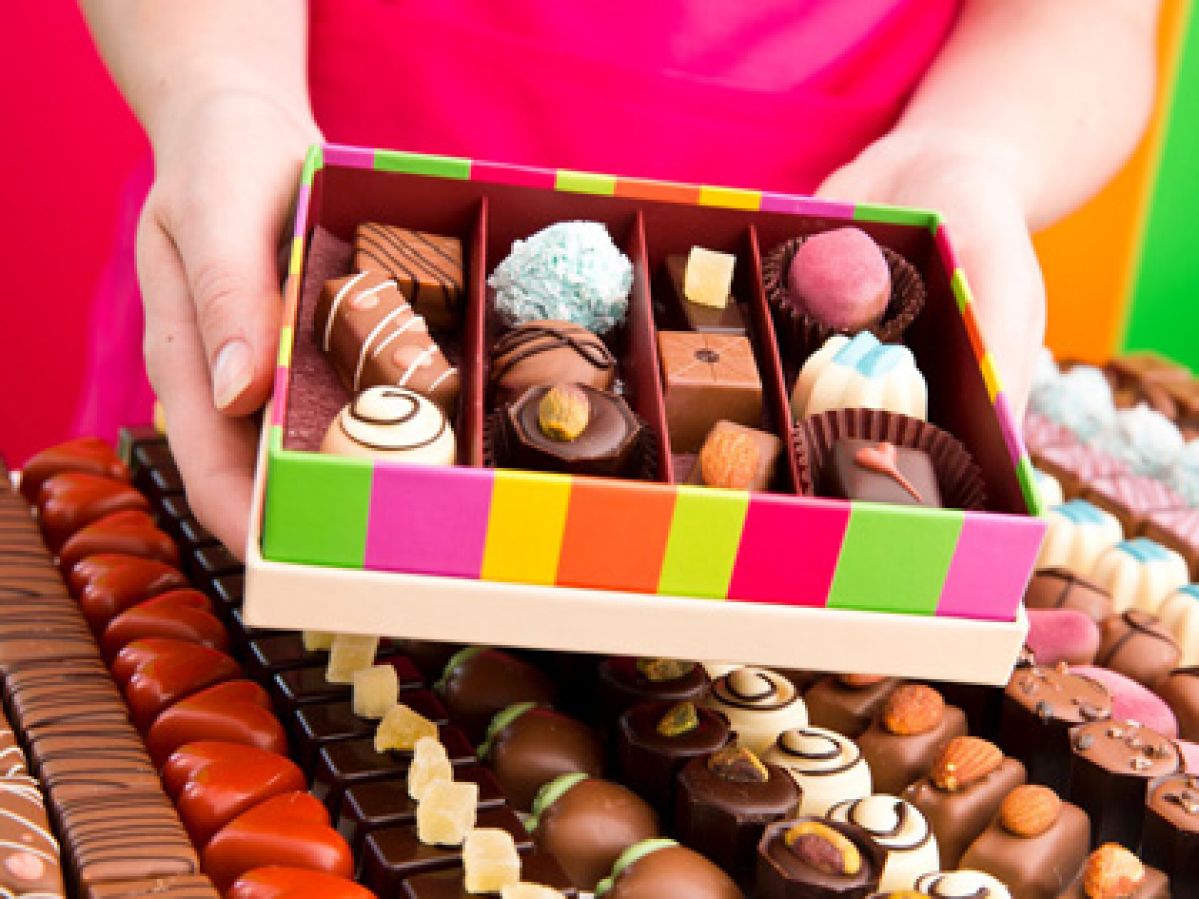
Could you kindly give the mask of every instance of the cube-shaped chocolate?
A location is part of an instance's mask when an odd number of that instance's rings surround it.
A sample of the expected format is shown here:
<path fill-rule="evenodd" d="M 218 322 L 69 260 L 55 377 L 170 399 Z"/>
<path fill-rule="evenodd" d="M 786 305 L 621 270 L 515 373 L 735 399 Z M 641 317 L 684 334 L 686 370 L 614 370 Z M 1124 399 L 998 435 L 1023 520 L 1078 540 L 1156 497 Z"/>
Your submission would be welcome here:
<path fill-rule="evenodd" d="M 464 296 L 463 249 L 459 239 L 376 223 L 361 223 L 355 234 L 353 265 L 356 270 L 379 272 L 394 280 L 405 297 L 434 330 L 454 328 L 460 319 Z"/>
<path fill-rule="evenodd" d="M 658 334 L 668 428 L 673 449 L 677 452 L 697 452 L 714 424 L 722 419 L 752 427 L 760 425 L 763 389 L 750 341 L 742 336 L 725 334 L 663 331 Z"/>

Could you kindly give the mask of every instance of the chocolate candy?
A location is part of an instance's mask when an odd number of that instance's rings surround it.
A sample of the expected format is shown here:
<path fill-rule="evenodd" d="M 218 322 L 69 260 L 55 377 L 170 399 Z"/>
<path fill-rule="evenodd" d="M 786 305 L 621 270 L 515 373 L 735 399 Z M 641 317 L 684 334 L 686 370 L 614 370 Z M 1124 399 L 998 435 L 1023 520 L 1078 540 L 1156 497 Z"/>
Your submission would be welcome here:
<path fill-rule="evenodd" d="M 683 899 L 744 899 L 742 892 L 724 872 L 701 855 L 668 839 L 658 838 L 636 844 L 623 852 L 613 867 L 612 874 L 597 886 L 596 895 L 605 899 Z"/>
<path fill-rule="evenodd" d="M 360 393 L 336 415 L 325 435 L 321 447 L 322 452 L 368 459 L 376 458 L 432 465 L 452 465 L 456 454 L 456 442 L 454 433 L 441 410 L 428 399 L 406 388 L 391 386 L 369 387 Z"/>
<path fill-rule="evenodd" d="M 436 685 L 436 690 L 444 702 L 453 721 L 464 730 L 468 738 L 475 742 L 481 742 L 493 717 L 499 712 L 517 703 L 524 701 L 553 705 L 556 693 L 553 682 L 538 668 L 502 650 L 479 647 L 470 647 L 457 652 L 446 665 L 441 678 Z"/>
<path fill-rule="evenodd" d="M 879 247 L 867 233 L 855 227 L 842 227 L 809 236 L 798 245 L 788 267 L 786 303 L 831 330 L 854 332 L 870 328 L 881 322 L 891 296 L 891 271 Z"/>
<path fill-rule="evenodd" d="M 832 410 L 848 408 L 880 409 L 923 420 L 927 417 L 927 386 L 910 350 L 902 345 L 881 343 L 871 332 L 863 331 L 851 337 L 836 333 L 805 361 L 792 391 L 791 408 L 797 420 Z"/>
<path fill-rule="evenodd" d="M 1101 684 L 1089 678 L 1062 670 L 1033 667 L 1015 671 L 1005 690 L 1000 727 L 999 743 L 1008 754 L 1020 760 L 1027 769 L 1030 782 L 1046 785 L 1061 794 L 1065 791 L 1069 778 L 1069 733 L 1072 728 L 1083 723 L 1106 720 L 1111 716 L 1111 695 Z"/>
<path fill-rule="evenodd" d="M 918 875 L 939 867 L 939 853 L 936 840 L 924 816 L 911 804 L 894 796 L 876 794 L 871 796 L 841 802 L 830 808 L 826 817 L 830 820 L 852 824 L 864 829 L 887 854 L 879 882 L 880 890 L 911 890 Z"/>
<path fill-rule="evenodd" d="M 117 553 L 157 560 L 172 566 L 178 565 L 178 551 L 169 536 L 157 528 L 149 515 L 139 511 L 121 511 L 102 517 L 76 531 L 65 541 L 58 554 L 60 570 L 68 573 L 75 564 L 86 557 L 102 553 Z"/>
<path fill-rule="evenodd" d="M 1132 852 L 1115 843 L 1104 845 L 1092 853 L 1077 878 L 1068 889 L 1060 893 L 1060 899 L 1094 899 L 1098 896 L 1119 896 L 1123 899 L 1170 899 L 1171 895 L 1180 895 L 1171 891 L 1169 881 L 1162 871 L 1142 864 Z"/>
<path fill-rule="evenodd" d="M 899 446 L 883 441 L 879 442 L 850 438 L 839 438 L 834 444 L 826 470 L 820 474 L 819 494 L 854 500 L 931 507 L 938 507 L 942 504 L 935 471 L 929 456 L 923 450 Z"/>
<path fill-rule="evenodd" d="M 38 782 L 29 776 L 0 776 L 0 892 L 15 896 L 38 894 L 54 896 L 65 895 L 58 843 L 52 835 Z"/>
<path fill-rule="evenodd" d="M 54 446 L 41 451 L 27 460 L 22 470 L 20 489 L 21 494 L 28 503 L 36 503 L 40 489 L 45 480 L 55 475 L 67 472 L 84 472 L 113 479 L 128 481 L 130 476 L 127 466 L 116 454 L 108 443 L 95 437 L 81 437 Z"/>
<path fill-rule="evenodd" d="M 916 890 L 919 895 L 926 895 L 935 899 L 1012 899 L 1012 895 L 1003 883 L 985 872 L 968 870 L 931 872 L 922 876 L 916 881 Z"/>
<path fill-rule="evenodd" d="M 1045 514 L 1047 530 L 1037 562 L 1038 569 L 1059 569 L 1079 575 L 1085 575 L 1092 570 L 1102 552 L 1119 542 L 1125 536 L 1119 520 L 1111 513 L 1084 499 L 1075 499 L 1049 509 Z"/>
<path fill-rule="evenodd" d="M 751 346 L 747 338 L 731 334 L 659 331 L 658 338 L 668 428 L 673 449 L 677 452 L 697 452 L 706 435 L 718 421 L 725 420 L 751 427 L 760 424 L 762 405 L 762 385 Z"/>
<path fill-rule="evenodd" d="M 321 348 L 329 357 L 347 390 L 354 394 L 370 387 L 398 387 L 410 389 L 434 402 L 448 418 L 454 416 L 459 389 L 459 373 L 448 361 L 428 332 L 425 319 L 415 312 L 394 281 L 377 272 L 364 272 L 327 282 L 322 289 L 315 313 L 314 330 Z"/>
<path fill-rule="evenodd" d="M 764 753 L 770 748 L 779 733 L 792 728 L 803 728 L 808 722 L 806 706 L 792 682 L 776 672 L 762 668 L 743 667 L 735 669 L 713 680 L 705 705 L 723 715 L 728 721 L 737 741 L 756 754 Z"/>
<path fill-rule="evenodd" d="M 146 747 L 157 764 L 161 764 L 180 746 L 198 740 L 217 740 L 244 744 L 285 755 L 287 745 L 282 726 L 269 709 L 269 698 L 262 688 L 250 681 L 232 680 L 209 687 L 182 699 L 158 715 L 146 734 Z"/>
<path fill-rule="evenodd" d="M 581 722 L 548 708 L 535 706 L 531 703 L 519 703 L 496 715 L 488 731 L 486 742 L 480 747 L 479 756 L 490 765 L 514 807 L 522 811 L 529 811 L 539 790 L 557 776 L 578 772 L 597 777 L 603 774 L 605 754 L 597 734 Z"/>
<path fill-rule="evenodd" d="M 78 599 L 83 613 L 94 629 L 101 631 L 114 616 L 144 600 L 169 590 L 188 587 L 188 581 L 175 567 L 159 561 L 121 554 L 97 554 L 85 558 L 72 568 L 69 575 L 71 590 Z"/>
<path fill-rule="evenodd" d="M 1155 616 L 1138 610 L 1128 610 L 1121 614 L 1110 616 L 1102 625 L 1100 646 L 1095 660 L 1097 664 L 1117 671 L 1148 687 L 1152 687 L 1181 661 L 1179 646 Z"/>
<path fill-rule="evenodd" d="M 900 683 L 899 679 L 858 675 L 842 675 L 838 676 L 826 676 L 805 692 L 804 697 L 811 724 L 833 730 L 851 738 L 857 737 L 867 728 L 890 694 Z"/>
<path fill-rule="evenodd" d="M 369 890 L 345 878 L 308 869 L 273 865 L 269 865 L 245 872 L 236 879 L 225 895 L 227 899 L 377 899 Z"/>
<path fill-rule="evenodd" d="M 796 782 L 801 792 L 800 814 L 823 815 L 836 803 L 868 796 L 871 791 L 871 771 L 854 741 L 832 730 L 810 726 L 784 731 L 764 757 L 764 761 L 784 768 Z"/>
<path fill-rule="evenodd" d="M 1180 737 L 1185 740 L 1199 743 L 1199 665 L 1174 670 L 1157 685 L 1157 692 L 1166 702 L 1176 717 Z"/>
<path fill-rule="evenodd" d="M 77 530 L 110 514 L 121 511 L 149 511 L 149 503 L 141 493 L 126 483 L 108 477 L 79 472 L 69 472 L 52 476 L 42 484 L 38 497 L 40 523 L 48 545 L 56 550 Z"/>
<path fill-rule="evenodd" d="M 1199 509 L 1187 509 L 1156 512 L 1148 515 L 1143 528 L 1143 535 L 1180 554 L 1188 563 L 1192 579 L 1199 580 Z"/>
<path fill-rule="evenodd" d="M 515 401 L 530 387 L 551 385 L 557 383 L 585 384 L 600 390 L 610 390 L 616 374 L 616 361 L 610 350 L 596 335 L 579 325 L 564 321 L 545 320 L 529 322 L 507 332 L 498 339 L 492 348 L 489 376 L 497 405 Z"/>
<path fill-rule="evenodd" d="M 1191 584 L 1181 588 L 1166 598 L 1159 609 L 1162 628 L 1168 631 L 1178 645 L 1182 655 L 1180 663 L 1186 665 L 1199 664 L 1199 584 Z"/>
<path fill-rule="evenodd" d="M 186 604 L 192 595 L 203 600 L 203 595 L 195 591 L 173 591 L 186 597 L 183 602 L 176 603 L 171 593 L 163 594 L 164 602 L 150 601 L 127 610 L 112 620 L 106 628 L 101 639 L 101 645 L 106 657 L 112 658 L 127 644 L 136 640 L 152 637 L 162 637 L 190 642 L 219 651 L 227 651 L 229 643 L 228 633 L 222 623 L 207 610 Z"/>
<path fill-rule="evenodd" d="M 1151 780 L 1183 770 L 1181 756 L 1173 742 L 1153 731 L 1133 722 L 1111 721 L 1082 725 L 1073 732 L 1072 746 L 1074 751 L 1068 794 L 1071 801 L 1080 806 L 1090 816 L 1092 827 L 1092 847 L 1108 842 L 1117 842 L 1134 851 L 1140 844 L 1143 811 Z"/>
<path fill-rule="evenodd" d="M 228 744 L 230 748 L 227 758 L 216 759 L 193 770 L 177 796 L 176 802 L 180 817 L 192 840 L 198 846 L 205 846 L 214 834 L 239 815 L 272 796 L 306 789 L 307 783 L 300 769 L 284 756 L 256 751 L 250 747 Z"/>
<path fill-rule="evenodd" d="M 782 448 L 781 439 L 767 432 L 722 420 L 716 423 L 705 439 L 688 481 L 712 487 L 759 491 L 767 489 L 774 478 L 777 464 Z"/>
<path fill-rule="evenodd" d="M 1065 568 L 1039 569 L 1033 576 L 1025 593 L 1024 602 L 1028 609 L 1073 609 L 1085 614 L 1097 623 L 1102 623 L 1111 613 L 1113 608 L 1110 594 L 1102 588 Z"/>
<path fill-rule="evenodd" d="M 1151 786 L 1147 800 L 1142 835 L 1141 853 L 1145 862 L 1165 872 L 1169 877 L 1175 895 L 1199 895 L 1199 793 L 1199 776 L 1188 774 L 1176 774 L 1157 781 Z"/>
<path fill-rule="evenodd" d="M 1156 478 L 1139 475 L 1127 475 L 1098 479 L 1088 485 L 1082 496 L 1098 507 L 1113 514 L 1119 521 L 1125 534 L 1136 534 L 1141 533 L 1147 520 L 1153 513 L 1185 509 L 1187 504 L 1184 499 Z"/>
<path fill-rule="evenodd" d="M 680 842 L 702 853 L 732 875 L 742 885 L 748 887 L 752 882 L 756 865 L 756 848 L 768 824 L 793 816 L 799 808 L 800 791 L 786 770 L 776 765 L 765 765 L 748 749 L 734 745 L 725 748 L 706 758 L 696 758 L 687 763 L 679 774 L 674 825 Z"/>
<path fill-rule="evenodd" d="M 360 272 L 381 273 L 393 280 L 408 301 L 435 329 L 447 329 L 455 327 L 461 315 L 463 304 L 463 250 L 459 239 L 378 223 L 360 223 L 355 233 L 353 267 Z"/>
<path fill-rule="evenodd" d="M 685 286 L 688 257 L 681 254 L 672 254 L 665 257 L 665 269 L 687 328 L 692 331 L 723 334 L 742 335 L 746 333 L 745 319 L 740 306 L 732 295 L 728 294 L 722 303 L 712 305 L 692 301 L 686 296 Z"/>
<path fill-rule="evenodd" d="M 497 462 L 506 466 L 537 470 L 601 476 L 627 476 L 644 475 L 645 462 L 636 451 L 642 446 L 644 428 L 621 397 L 584 385 L 531 387 L 500 416 L 502 431 L 496 451 Z M 574 420 L 570 432 L 558 431 L 555 420 L 566 415 Z"/>
<path fill-rule="evenodd" d="M 1074 442 L 1064 445 L 1049 447 L 1038 452 L 1033 460 L 1037 467 L 1047 472 L 1060 482 L 1067 497 L 1079 497 L 1086 484 L 1102 477 L 1132 474 L 1126 464 L 1099 449 Z"/>
<path fill-rule="evenodd" d="M 889 697 L 880 715 L 857 740 L 862 756 L 872 772 L 875 792 L 896 794 L 929 770 L 941 746 L 953 737 L 965 735 L 967 731 L 966 717 L 960 709 L 945 704 L 940 694 L 933 688 L 918 684 L 899 686 Z"/>
<path fill-rule="evenodd" d="M 767 828 L 758 847 L 757 894 L 762 899 L 826 899 L 863 896 L 877 889 L 885 861 L 885 851 L 862 829 L 852 824 L 811 817 L 803 817 L 795 820 L 776 823 Z"/>
<path fill-rule="evenodd" d="M 1140 537 L 1123 541 L 1103 551 L 1088 574 L 1092 579 L 1111 593 L 1115 612 L 1122 612 L 1132 607 L 1155 615 L 1165 598 L 1188 581 L 1188 567 L 1180 555 L 1147 538 Z"/>
<path fill-rule="evenodd" d="M 1061 663 L 1072 665 L 1088 665 L 1094 662 L 1100 647 L 1100 630 L 1093 620 L 1083 613 L 1072 609 L 1029 609 L 1028 614 L 1030 628 L 1026 640 L 1026 645 L 1043 665 L 1053 667 Z"/>
<path fill-rule="evenodd" d="M 658 659 L 638 659 L 630 657 L 612 657 L 601 662 L 597 671 L 600 704 L 606 721 L 614 721 L 630 708 L 642 702 L 654 701 L 672 704 L 686 701 L 699 704 L 708 692 L 709 678 L 703 667 L 695 663 Z"/>
<path fill-rule="evenodd" d="M 658 835 L 658 820 L 652 809 L 633 792 L 619 784 L 577 773 L 564 775 L 548 783 L 538 794 L 533 806 L 530 827 L 537 848 L 560 862 L 570 884 L 580 889 L 593 890 L 598 882 L 609 873 L 620 854 L 630 846 Z M 522 872 L 524 879 L 531 879 L 526 872 Z"/>
<path fill-rule="evenodd" d="M 397 895 L 403 899 L 470 899 L 479 894 L 466 891 L 463 872 L 458 870 L 446 870 L 416 875 L 403 882 Z M 520 856 L 522 882 L 533 883 L 549 888 L 568 899 L 573 899 L 579 894 L 554 858 L 542 852 L 530 851 Z"/>
<path fill-rule="evenodd" d="M 730 740 L 730 728 L 723 716 L 709 709 L 663 702 L 647 702 L 632 707 L 621 716 L 617 736 L 617 752 L 622 781 L 652 804 L 665 821 L 673 816 L 676 775 L 690 759 L 707 756 L 724 746 Z"/>
<path fill-rule="evenodd" d="M 198 874 L 142 879 L 91 885 L 88 891 L 86 899 L 219 899 L 219 895 L 206 875 Z"/>

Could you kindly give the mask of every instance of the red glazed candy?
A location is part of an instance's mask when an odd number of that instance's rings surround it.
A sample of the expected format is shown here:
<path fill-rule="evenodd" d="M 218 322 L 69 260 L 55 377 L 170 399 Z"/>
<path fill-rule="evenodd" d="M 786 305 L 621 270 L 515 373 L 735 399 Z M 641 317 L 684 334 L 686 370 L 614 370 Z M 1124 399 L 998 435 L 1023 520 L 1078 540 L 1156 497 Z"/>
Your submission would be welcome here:
<path fill-rule="evenodd" d="M 270 702 L 265 690 L 251 681 L 235 680 L 210 687 L 178 702 L 160 714 L 146 733 L 146 747 L 156 765 L 161 765 L 179 747 L 195 741 L 221 741 L 244 744 L 275 753 L 287 754 L 287 740 L 281 724 L 269 709 Z"/>
<path fill-rule="evenodd" d="M 193 588 L 182 588 L 169 590 L 138 603 L 135 607 L 143 610 L 163 608 L 193 609 L 205 612 L 211 615 L 214 613 L 212 602 L 207 595 Z"/>
<path fill-rule="evenodd" d="M 306 790 L 307 784 L 302 772 L 290 759 L 278 754 L 256 752 L 249 747 L 238 746 L 242 756 L 214 761 L 193 773 L 179 795 L 177 802 L 178 812 L 196 847 L 204 847 L 215 833 L 236 817 L 268 798 L 284 793 Z"/>
<path fill-rule="evenodd" d="M 225 894 L 226 899 L 375 899 L 375 894 L 351 880 L 305 869 L 277 866 L 269 866 L 251 870 L 241 875 Z"/>
<path fill-rule="evenodd" d="M 82 437 L 65 442 L 41 451 L 27 461 L 22 472 L 20 492 L 31 505 L 36 502 L 41 486 L 45 480 L 58 474 L 74 471 L 85 472 L 128 482 L 130 475 L 129 470 L 110 445 L 96 437 Z"/>
<path fill-rule="evenodd" d="M 170 650 L 144 662 L 136 667 L 125 684 L 124 693 L 133 723 L 140 729 L 148 727 L 161 711 L 187 696 L 211 685 L 239 677 L 242 673 L 239 665 L 229 656 L 221 651 L 190 642 L 163 638 L 161 642 L 173 644 Z"/>
<path fill-rule="evenodd" d="M 218 651 L 214 651 L 186 641 L 164 637 L 146 637 L 129 642 L 115 657 L 110 667 L 111 674 L 118 683 L 125 686 L 139 668 L 151 661 L 171 657 L 197 657 L 207 660 L 212 659 L 213 655 L 225 655 Z M 235 669 L 237 677 L 240 673 L 240 669 Z"/>
<path fill-rule="evenodd" d="M 199 772 L 213 764 L 244 759 L 253 762 L 262 759 L 271 759 L 281 757 L 276 753 L 243 744 L 211 740 L 198 740 L 181 746 L 173 752 L 163 765 L 160 774 L 164 787 L 171 798 L 176 799 L 188 781 Z"/>
<path fill-rule="evenodd" d="M 38 497 L 39 520 L 47 543 L 53 551 L 62 546 L 66 539 L 82 527 L 112 513 L 129 510 L 147 512 L 150 508 L 148 500 L 138 491 L 127 483 L 106 477 L 80 472 L 68 472 L 48 478 L 41 486 Z"/>
<path fill-rule="evenodd" d="M 112 658 L 127 644 L 138 639 L 150 637 L 165 637 L 198 644 L 222 651 L 228 648 L 228 635 L 222 623 L 208 611 L 188 604 L 176 604 L 176 599 L 170 592 L 150 601 L 130 608 L 113 619 L 105 629 L 101 641 L 102 650 L 107 658 Z M 185 595 L 196 591 L 173 591 Z"/>
<path fill-rule="evenodd" d="M 76 531 L 63 545 L 59 551 L 60 570 L 66 572 L 85 557 L 102 553 L 120 553 L 158 560 L 173 566 L 178 566 L 178 551 L 170 537 L 157 528 L 149 515 L 138 511 L 123 511 L 106 516 Z"/>
<path fill-rule="evenodd" d="M 71 568 L 67 578 L 71 593 L 79 600 L 81 608 L 94 631 L 102 630 L 109 620 L 120 612 L 149 598 L 171 589 L 186 587 L 188 582 L 184 575 L 174 567 L 158 561 L 135 556 L 113 553 L 102 553 L 84 558 Z"/>
<path fill-rule="evenodd" d="M 224 891 L 243 873 L 270 863 L 319 871 L 345 878 L 352 876 L 353 860 L 348 844 L 329 824 L 328 814 L 323 805 L 308 793 L 298 791 L 270 798 L 234 819 L 215 835 L 202 852 L 202 867 L 220 891 Z"/>

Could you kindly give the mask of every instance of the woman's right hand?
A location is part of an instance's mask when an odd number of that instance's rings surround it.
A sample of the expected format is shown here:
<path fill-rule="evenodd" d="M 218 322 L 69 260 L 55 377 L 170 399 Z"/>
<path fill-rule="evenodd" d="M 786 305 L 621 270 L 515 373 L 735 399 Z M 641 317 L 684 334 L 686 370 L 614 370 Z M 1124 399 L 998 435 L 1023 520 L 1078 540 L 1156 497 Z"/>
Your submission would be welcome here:
<path fill-rule="evenodd" d="M 149 377 L 166 416 L 169 440 L 187 489 L 188 501 L 199 520 L 239 556 L 245 547 L 258 428 L 249 417 L 270 397 L 282 305 L 277 253 L 286 231 L 305 152 L 322 138 L 307 109 L 293 109 L 273 98 L 246 90 L 224 89 L 176 109 L 154 136 L 155 178 L 142 213 L 137 236 L 137 268 L 146 314 L 144 349 Z"/>

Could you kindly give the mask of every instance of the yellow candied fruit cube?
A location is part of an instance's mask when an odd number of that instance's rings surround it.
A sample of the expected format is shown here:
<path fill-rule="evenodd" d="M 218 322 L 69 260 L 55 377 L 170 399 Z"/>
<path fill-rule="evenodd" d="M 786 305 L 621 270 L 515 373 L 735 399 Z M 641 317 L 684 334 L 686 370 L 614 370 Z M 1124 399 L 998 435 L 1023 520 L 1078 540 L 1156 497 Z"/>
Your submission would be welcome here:
<path fill-rule="evenodd" d="M 338 634 L 333 637 L 329 652 L 329 659 L 326 671 L 326 680 L 331 683 L 348 684 L 352 682 L 352 676 L 354 671 L 371 666 L 374 662 L 379 640 L 378 636 L 372 636 L 349 634 Z"/>
<path fill-rule="evenodd" d="M 320 651 L 327 651 L 331 648 L 334 636 L 332 632 L 306 630 L 302 632 L 302 641 L 305 651 L 311 652 Z"/>
<path fill-rule="evenodd" d="M 402 703 L 396 703 L 384 714 L 376 730 L 374 741 L 375 751 L 381 753 L 389 750 L 412 751 L 420 737 L 437 738 L 438 733 L 436 724 Z"/>
<path fill-rule="evenodd" d="M 355 715 L 366 718 L 380 719 L 398 702 L 399 688 L 398 676 L 395 667 L 389 664 L 382 664 L 356 670 L 352 675 L 352 708 Z"/>
<path fill-rule="evenodd" d="M 411 798 L 417 801 L 421 801 L 431 785 L 439 781 L 453 781 L 452 767 L 444 746 L 434 737 L 425 736 L 418 739 L 415 744 L 413 758 L 408 771 L 408 791 Z"/>
<path fill-rule="evenodd" d="M 557 890 L 547 886 L 533 883 L 522 882 L 514 886 L 504 886 L 501 890 L 501 899 L 564 899 L 564 894 Z"/>
<path fill-rule="evenodd" d="M 734 255 L 705 249 L 701 247 L 691 247 L 685 268 L 683 293 L 688 301 L 701 305 L 716 308 L 723 308 L 727 306 L 731 290 L 735 260 Z"/>
<path fill-rule="evenodd" d="M 427 845 L 450 846 L 462 845 L 476 823 L 476 819 L 479 789 L 477 784 L 442 780 L 431 784 L 418 804 L 416 816 L 418 840 Z"/>
<path fill-rule="evenodd" d="M 500 892 L 505 886 L 516 886 L 520 881 L 520 858 L 512 835 L 503 829 L 495 828 L 475 828 L 466 835 L 463 851 L 464 880 L 466 891 L 471 894 Z"/>

